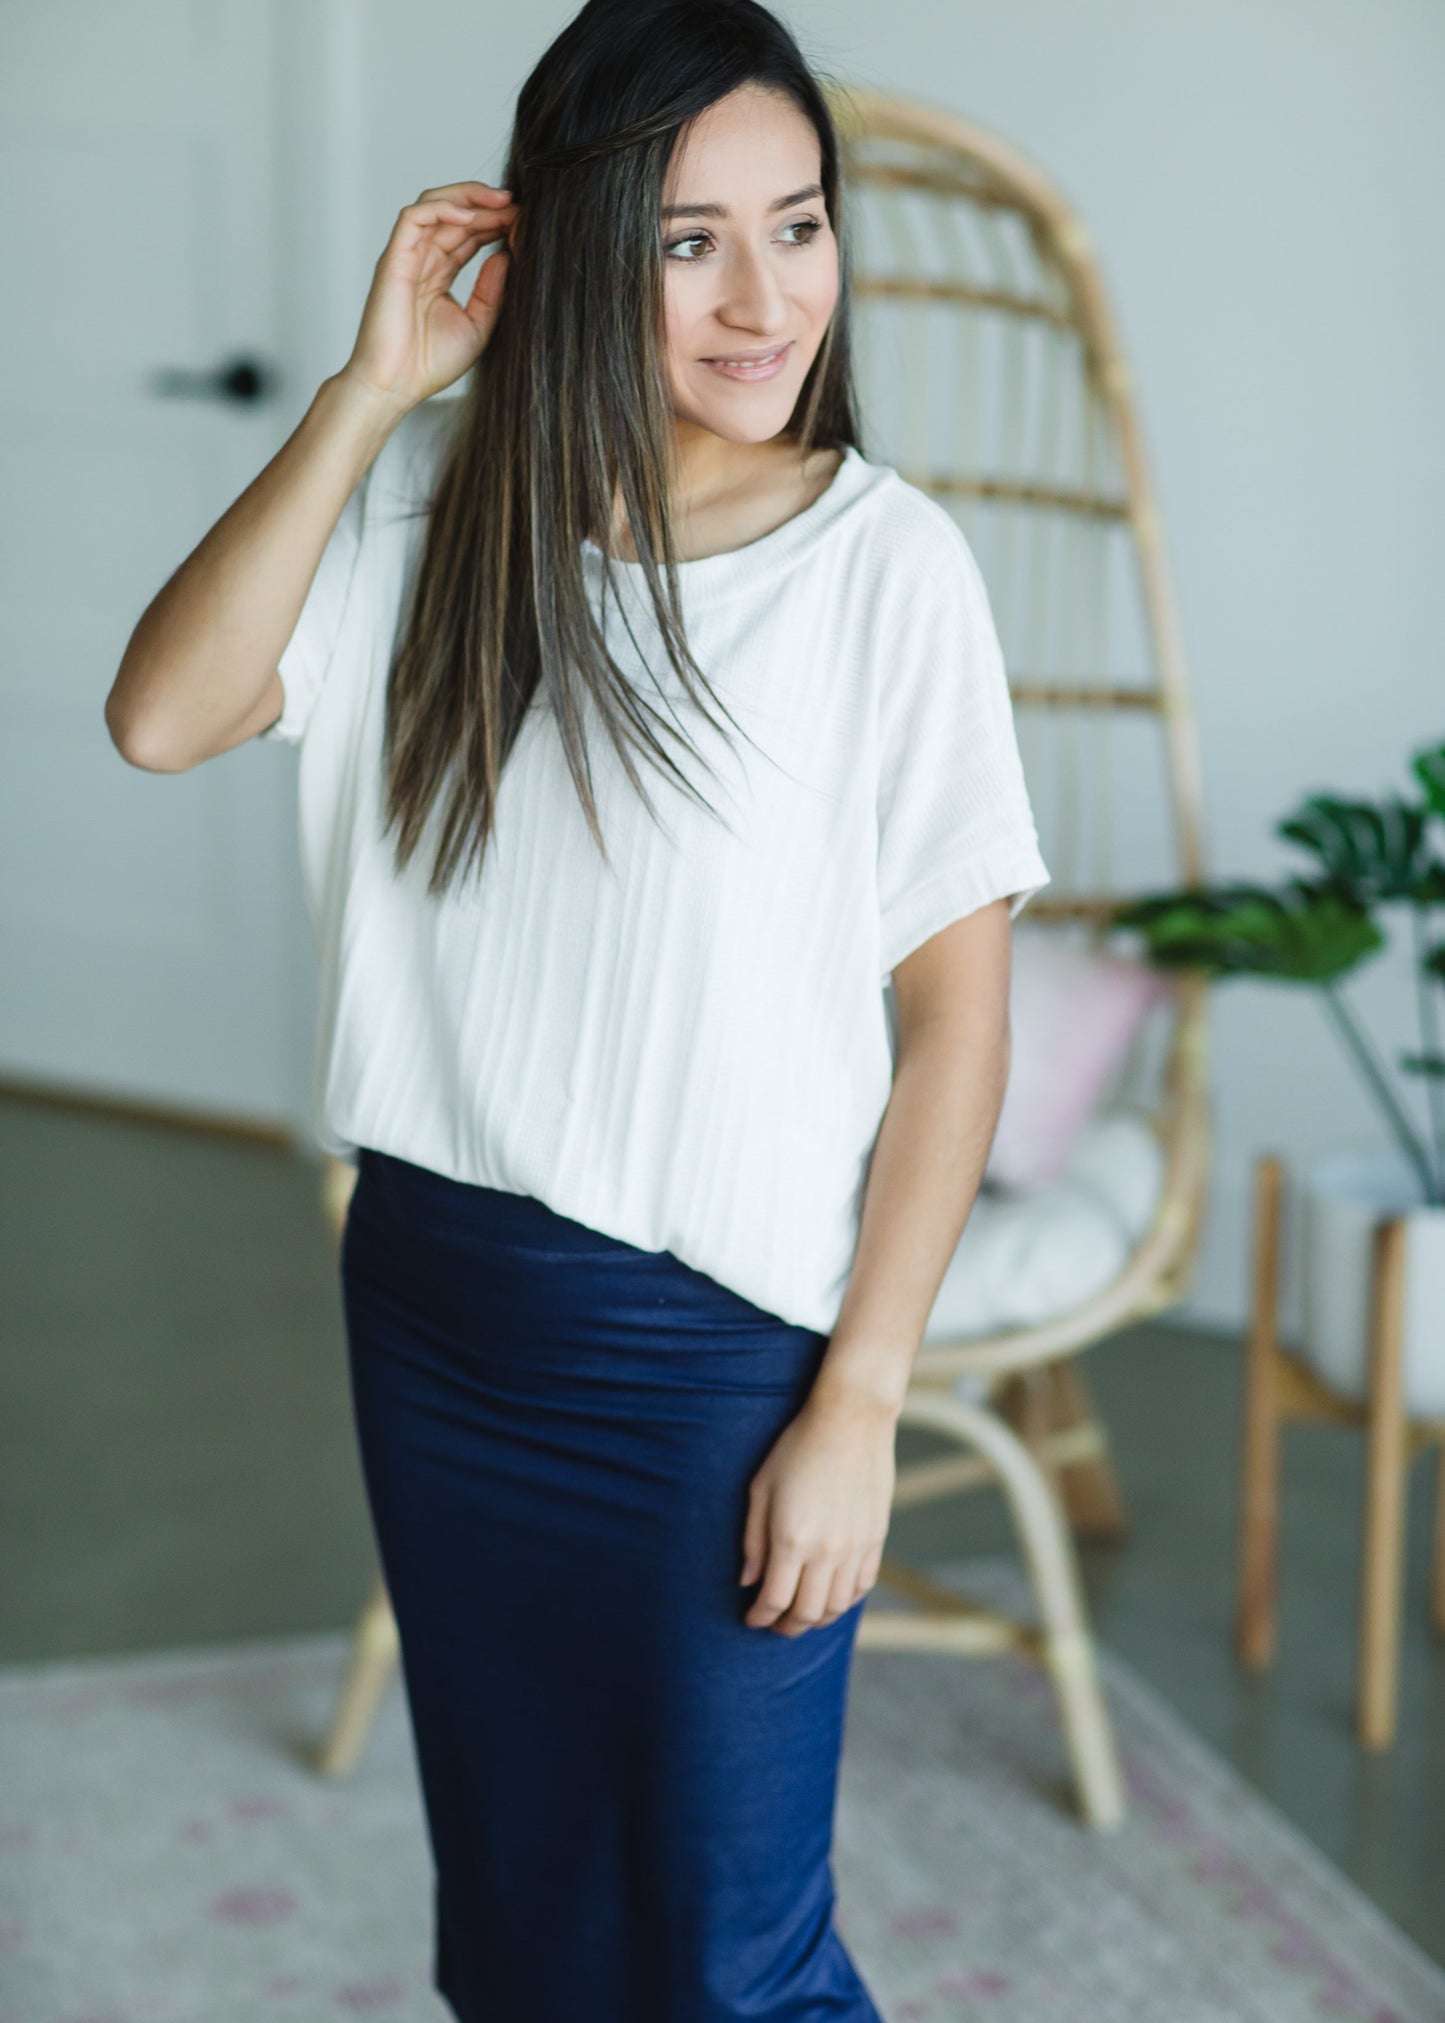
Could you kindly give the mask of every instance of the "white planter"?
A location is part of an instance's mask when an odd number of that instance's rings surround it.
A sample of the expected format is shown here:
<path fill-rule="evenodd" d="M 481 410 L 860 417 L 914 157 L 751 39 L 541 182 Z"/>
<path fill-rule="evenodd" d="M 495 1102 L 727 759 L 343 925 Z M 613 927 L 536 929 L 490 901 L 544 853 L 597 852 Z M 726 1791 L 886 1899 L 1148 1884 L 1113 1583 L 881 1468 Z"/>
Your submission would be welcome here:
<path fill-rule="evenodd" d="M 1367 1395 L 1373 1231 L 1381 1219 L 1402 1213 L 1406 1218 L 1403 1350 L 1405 1406 L 1412 1416 L 1445 1418 L 1445 1207 L 1425 1205 L 1417 1176 L 1403 1154 L 1389 1151 L 1341 1154 L 1318 1163 L 1305 1174 L 1302 1225 L 1302 1354 L 1325 1382 L 1344 1396 L 1362 1401 Z"/>

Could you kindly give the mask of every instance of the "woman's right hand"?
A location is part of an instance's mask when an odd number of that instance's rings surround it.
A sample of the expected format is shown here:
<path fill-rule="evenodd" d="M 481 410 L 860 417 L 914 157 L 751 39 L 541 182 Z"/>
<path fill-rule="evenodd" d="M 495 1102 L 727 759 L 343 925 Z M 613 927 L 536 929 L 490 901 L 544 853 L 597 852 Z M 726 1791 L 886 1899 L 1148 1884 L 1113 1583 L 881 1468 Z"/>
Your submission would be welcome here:
<path fill-rule="evenodd" d="M 510 255 L 504 247 L 482 262 L 466 305 L 459 304 L 449 291 L 459 271 L 483 246 L 506 237 L 521 212 L 508 191 L 470 180 L 423 191 L 416 202 L 403 208 L 376 267 L 355 345 L 341 375 L 405 411 L 457 380 L 485 350 L 499 313 Z"/>

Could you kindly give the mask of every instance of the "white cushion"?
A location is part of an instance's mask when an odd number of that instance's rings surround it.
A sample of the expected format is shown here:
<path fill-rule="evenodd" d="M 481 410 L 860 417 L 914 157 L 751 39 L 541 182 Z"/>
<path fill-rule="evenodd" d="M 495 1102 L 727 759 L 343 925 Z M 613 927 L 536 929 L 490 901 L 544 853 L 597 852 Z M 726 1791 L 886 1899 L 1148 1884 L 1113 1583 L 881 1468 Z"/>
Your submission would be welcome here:
<path fill-rule="evenodd" d="M 1014 931 L 1010 986 L 1011 1065 L 1007 1087 L 987 1167 L 988 1178 L 1010 1188 L 1037 1188 L 1062 1175 L 1086 1122 L 1108 1103 L 1121 1067 L 1152 1009 L 1170 995 L 1170 979 L 1148 965 L 1071 936 L 1060 923 Z"/>
<path fill-rule="evenodd" d="M 925 1331 L 925 1340 L 955 1339 L 1037 1324 L 1071 1311 L 1105 1287 L 1123 1267 L 1150 1222 L 1162 1188 L 1165 1155 L 1145 1112 L 1130 1105 L 1105 1110 L 1083 1127 L 1059 1176 L 1029 1190 L 985 1184 L 946 1272 Z"/>

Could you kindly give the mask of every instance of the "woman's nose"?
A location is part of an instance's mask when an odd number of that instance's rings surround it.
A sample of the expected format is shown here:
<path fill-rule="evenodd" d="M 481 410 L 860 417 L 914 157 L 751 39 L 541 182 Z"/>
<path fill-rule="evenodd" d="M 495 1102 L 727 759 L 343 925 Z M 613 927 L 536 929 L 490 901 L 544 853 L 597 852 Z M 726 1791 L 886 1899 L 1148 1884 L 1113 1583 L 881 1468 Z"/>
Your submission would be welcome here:
<path fill-rule="evenodd" d="M 724 299 L 718 310 L 720 319 L 768 334 L 781 329 L 786 316 L 786 299 L 779 279 L 767 255 L 750 248 L 735 250 L 728 263 Z"/>

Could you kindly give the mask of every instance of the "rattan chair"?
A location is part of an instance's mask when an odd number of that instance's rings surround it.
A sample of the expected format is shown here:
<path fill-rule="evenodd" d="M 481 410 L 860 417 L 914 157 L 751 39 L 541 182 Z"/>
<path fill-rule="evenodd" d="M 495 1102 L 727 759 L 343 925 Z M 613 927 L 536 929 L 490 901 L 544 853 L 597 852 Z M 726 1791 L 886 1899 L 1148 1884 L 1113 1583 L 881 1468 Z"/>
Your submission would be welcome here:
<path fill-rule="evenodd" d="M 1030 903 L 1029 919 L 1086 939 L 1120 898 L 1151 885 L 1202 878 L 1199 780 L 1182 645 L 1128 374 L 1086 229 L 1038 168 L 1003 140 L 944 111 L 861 90 L 830 91 L 845 147 L 858 377 L 869 454 L 892 464 L 956 515 L 982 567 L 1011 675 L 1021 751 L 1053 884 Z M 1117 1532 L 1123 1518 L 1102 1429 L 1071 1359 L 1090 1344 L 1176 1303 L 1186 1292 L 1197 1253 L 1208 1159 L 1204 985 L 1190 976 L 1173 984 L 1163 1045 L 1149 1087 L 1152 1126 L 1164 1151 L 1164 1179 L 1153 1221 L 1114 1280 L 1077 1309 L 1009 1333 L 923 1341 L 901 1417 L 964 1451 L 899 1468 L 895 1508 L 987 1485 L 1002 1485 L 1018 1528 L 1037 1603 L 1037 1624 L 1005 1616 L 888 1557 L 879 1576 L 907 1605 L 863 1610 L 858 1646 L 960 1654 L 1019 1651 L 1045 1664 L 1054 1682 L 1083 1819 L 1100 1828 L 1122 1819 L 1124 1794 L 1079 1584 L 1071 1527 Z M 334 1775 L 353 1761 L 398 1648 L 380 1580 L 361 1615 L 352 1664 L 320 1766 Z M 339 1231 L 353 1174 L 338 1163 L 326 1178 L 334 1225 Z"/>

